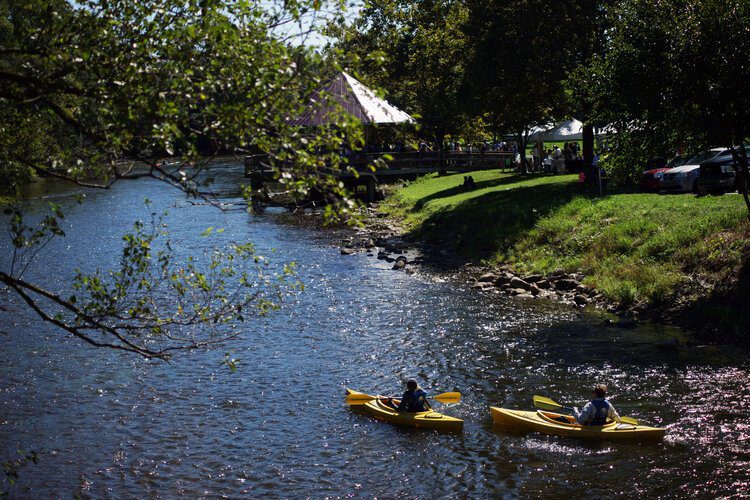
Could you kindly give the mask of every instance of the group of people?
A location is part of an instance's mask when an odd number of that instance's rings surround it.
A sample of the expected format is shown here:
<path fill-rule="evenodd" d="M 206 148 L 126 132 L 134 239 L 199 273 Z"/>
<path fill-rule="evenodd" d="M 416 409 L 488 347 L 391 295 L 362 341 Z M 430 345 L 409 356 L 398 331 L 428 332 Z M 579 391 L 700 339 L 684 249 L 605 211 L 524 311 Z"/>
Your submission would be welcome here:
<path fill-rule="evenodd" d="M 620 417 L 611 402 L 606 399 L 607 393 L 607 385 L 597 384 L 592 391 L 592 398 L 580 411 L 577 407 L 573 407 L 573 415 L 578 424 L 588 426 L 603 426 L 609 421 L 620 422 Z M 406 384 L 406 390 L 402 396 L 400 402 L 396 405 L 392 398 L 387 398 L 382 402 L 399 412 L 422 412 L 431 410 L 427 393 L 420 388 L 416 380 L 409 380 Z"/>
<path fill-rule="evenodd" d="M 418 152 L 428 152 L 435 151 L 450 152 L 483 153 L 487 152 L 518 153 L 518 146 L 516 142 L 495 141 L 493 144 L 486 140 L 474 143 L 468 142 L 462 142 L 456 139 L 447 140 L 440 145 L 427 140 L 421 139 L 418 144 Z"/>
<path fill-rule="evenodd" d="M 439 151 L 445 153 L 484 153 L 489 152 L 512 153 L 518 161 L 519 153 L 519 145 L 514 141 L 509 142 L 503 141 L 499 141 L 491 142 L 486 140 L 473 143 L 456 139 L 448 139 L 441 144 L 421 138 L 416 145 L 417 151 L 421 153 L 434 152 Z M 403 140 L 392 144 L 388 143 L 370 143 L 364 146 L 364 153 L 394 152 L 399 153 L 410 151 L 414 146 L 407 145 Z M 353 152 L 346 149 L 345 154 L 350 154 Z"/>
<path fill-rule="evenodd" d="M 462 190 L 467 191 L 471 191 L 475 189 L 477 187 L 475 182 L 473 178 L 473 176 L 464 176 L 464 181 L 462 185 Z"/>
<path fill-rule="evenodd" d="M 583 160 L 582 149 L 580 143 L 576 142 L 565 142 L 562 146 L 556 145 L 553 147 L 545 148 L 543 143 L 539 141 L 534 146 L 532 150 L 532 157 L 530 167 L 531 171 L 561 173 L 565 172 L 571 162 Z M 598 158 L 598 154 L 594 160 L 594 166 Z"/>
<path fill-rule="evenodd" d="M 405 152 L 409 150 L 404 141 L 399 141 L 393 144 L 388 143 L 378 144 L 368 143 L 364 148 L 364 153 L 370 153 L 393 152 L 400 153 Z"/>
<path fill-rule="evenodd" d="M 515 167 L 516 171 L 523 172 L 534 172 L 563 173 L 567 171 L 571 162 L 581 161 L 583 157 L 581 144 L 577 142 L 566 142 L 561 145 L 557 144 L 553 147 L 546 147 L 540 140 L 533 145 L 531 159 L 520 152 L 518 144 L 512 140 L 508 142 L 501 140 L 493 142 L 483 141 L 475 143 L 463 142 L 457 139 L 448 139 L 441 144 L 422 138 L 416 145 L 418 153 L 427 153 L 439 151 L 443 153 L 477 153 L 481 154 L 487 152 L 512 154 L 510 161 L 503 160 L 505 167 Z M 403 140 L 392 144 L 367 144 L 364 149 L 364 153 L 388 152 L 403 153 L 413 149 L 414 145 L 407 145 Z M 592 165 L 596 167 L 598 163 L 599 157 L 598 151 L 594 156 Z M 473 189 L 470 183 L 464 182 L 463 189 L 468 190 Z M 346 150 L 341 153 L 347 156 L 353 155 L 352 151 Z M 582 186 L 585 179 L 579 179 Z"/>

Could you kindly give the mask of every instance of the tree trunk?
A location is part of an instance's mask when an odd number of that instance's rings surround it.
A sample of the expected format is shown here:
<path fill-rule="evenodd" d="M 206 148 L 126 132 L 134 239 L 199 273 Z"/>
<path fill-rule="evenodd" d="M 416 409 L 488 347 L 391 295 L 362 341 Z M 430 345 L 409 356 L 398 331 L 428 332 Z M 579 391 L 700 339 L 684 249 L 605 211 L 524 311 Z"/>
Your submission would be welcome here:
<path fill-rule="evenodd" d="M 589 124 L 584 124 L 582 131 L 583 151 L 584 162 L 589 165 L 593 164 L 594 154 L 594 135 L 593 126 Z"/>
<path fill-rule="evenodd" d="M 516 139 L 517 151 L 520 155 L 520 165 L 519 169 L 521 174 L 528 174 L 525 161 L 525 158 L 524 131 L 517 132 Z M 514 163 L 516 158 L 513 158 Z"/>
<path fill-rule="evenodd" d="M 748 161 L 747 152 L 745 146 L 741 144 L 738 151 L 732 146 L 733 164 L 736 175 L 736 180 L 738 187 L 738 191 L 742 194 L 748 210 L 748 218 L 750 221 L 750 198 L 748 194 L 748 182 L 750 179 L 750 174 L 748 166 Z"/>
<path fill-rule="evenodd" d="M 444 143 L 445 133 L 443 132 L 437 132 L 435 135 L 435 140 L 438 150 L 442 152 L 444 148 Z"/>
<path fill-rule="evenodd" d="M 439 175 L 444 175 L 447 173 L 445 163 L 445 149 L 444 145 L 445 131 L 440 131 L 435 134 L 436 143 L 438 150 L 438 165 Z"/>

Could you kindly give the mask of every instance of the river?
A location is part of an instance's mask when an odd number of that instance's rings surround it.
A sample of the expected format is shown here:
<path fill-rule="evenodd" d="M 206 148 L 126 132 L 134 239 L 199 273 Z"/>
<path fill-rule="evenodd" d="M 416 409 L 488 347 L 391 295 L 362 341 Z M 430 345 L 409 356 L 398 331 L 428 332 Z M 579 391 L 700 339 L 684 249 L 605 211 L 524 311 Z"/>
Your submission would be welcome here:
<path fill-rule="evenodd" d="M 750 494 L 750 363 L 747 351 L 725 346 L 686 345 L 675 351 L 658 350 L 655 342 L 674 333 L 656 325 L 625 329 L 601 325 L 601 317 L 554 304 L 520 302 L 509 297 L 480 294 L 448 272 L 442 279 L 390 270 L 384 263 L 361 253 L 343 257 L 327 232 L 283 223 L 277 213 L 251 214 L 192 204 L 175 190 L 152 180 L 121 182 L 108 191 L 89 191 L 82 206 L 73 201 L 78 190 L 51 183 L 30 204 L 31 213 L 41 213 L 50 199 L 70 210 L 63 224 L 67 235 L 51 243 L 26 276 L 61 291 L 76 267 L 109 267 L 117 260 L 122 234 L 136 218 L 149 217 L 142 200 L 148 197 L 157 209 L 169 209 L 167 220 L 180 253 L 201 251 L 198 233 L 209 226 L 224 228 L 227 239 L 253 242 L 276 262 L 296 261 L 305 290 L 289 296 L 281 311 L 245 325 L 243 337 L 223 347 L 180 354 L 172 363 L 144 360 L 134 355 L 92 348 L 38 321 L 14 300 L 0 321 L 0 460 L 12 459 L 19 450 L 36 450 L 39 463 L 23 466 L 13 494 L 43 497 L 145 497 L 206 496 L 343 497 L 450 497 L 626 496 L 701 497 Z M 581 441 L 534 434 L 510 434 L 493 429 L 488 405 L 530 409 L 534 393 L 573 403 L 586 399 L 595 381 L 608 382 L 613 403 L 621 413 L 668 429 L 663 444 L 622 444 Z M 432 393 L 459 389 L 464 401 L 442 410 L 465 420 L 464 432 L 457 435 L 398 428 L 352 412 L 342 401 L 345 386 L 373 393 L 396 393 L 411 376 Z M 211 168 L 222 200 L 237 203 L 241 165 L 227 160 Z M 240 362 L 234 373 L 221 363 L 227 351 Z M 6 269 L 10 246 L 3 233 L 0 264 Z"/>

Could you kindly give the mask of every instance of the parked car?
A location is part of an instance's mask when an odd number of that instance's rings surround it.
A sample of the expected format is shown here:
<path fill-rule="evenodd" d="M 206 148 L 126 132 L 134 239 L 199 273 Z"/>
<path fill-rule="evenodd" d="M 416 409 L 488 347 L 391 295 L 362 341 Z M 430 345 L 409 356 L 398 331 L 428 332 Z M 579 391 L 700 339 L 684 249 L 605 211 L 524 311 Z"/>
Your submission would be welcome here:
<path fill-rule="evenodd" d="M 688 159 L 686 156 L 678 155 L 664 165 L 658 168 L 654 168 L 644 171 L 639 185 L 643 191 L 652 192 L 660 192 L 660 183 L 663 173 L 668 170 L 683 165 Z"/>
<path fill-rule="evenodd" d="M 698 183 L 698 191 L 701 193 L 723 193 L 736 189 L 735 181 L 736 177 L 736 173 L 734 169 L 732 156 L 720 156 L 701 163 L 699 170 Z"/>
<path fill-rule="evenodd" d="M 660 182 L 660 190 L 664 192 L 699 192 L 698 180 L 701 163 L 716 158 L 723 157 L 727 157 L 731 158 L 731 150 L 726 148 L 715 148 L 708 151 L 702 152 L 689 159 L 684 165 L 667 170 L 662 175 Z"/>

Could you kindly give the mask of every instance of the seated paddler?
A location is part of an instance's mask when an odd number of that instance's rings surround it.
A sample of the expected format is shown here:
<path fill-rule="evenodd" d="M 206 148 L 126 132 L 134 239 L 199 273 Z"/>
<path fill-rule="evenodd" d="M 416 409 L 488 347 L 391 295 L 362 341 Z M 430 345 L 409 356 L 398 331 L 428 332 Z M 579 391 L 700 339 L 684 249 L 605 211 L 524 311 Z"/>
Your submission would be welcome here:
<path fill-rule="evenodd" d="M 576 407 L 573 408 L 573 414 L 576 420 L 580 425 L 593 426 L 603 426 L 609 421 L 613 421 L 620 422 L 620 418 L 613 406 L 606 398 L 607 392 L 607 385 L 599 384 L 593 390 L 593 399 L 586 404 L 581 411 Z"/>
<path fill-rule="evenodd" d="M 419 387 L 417 381 L 412 379 L 408 381 L 406 385 L 407 389 L 404 393 L 398 406 L 394 406 L 389 399 L 388 403 L 399 412 L 420 412 L 427 411 L 432 409 L 427 400 L 427 393 Z"/>

